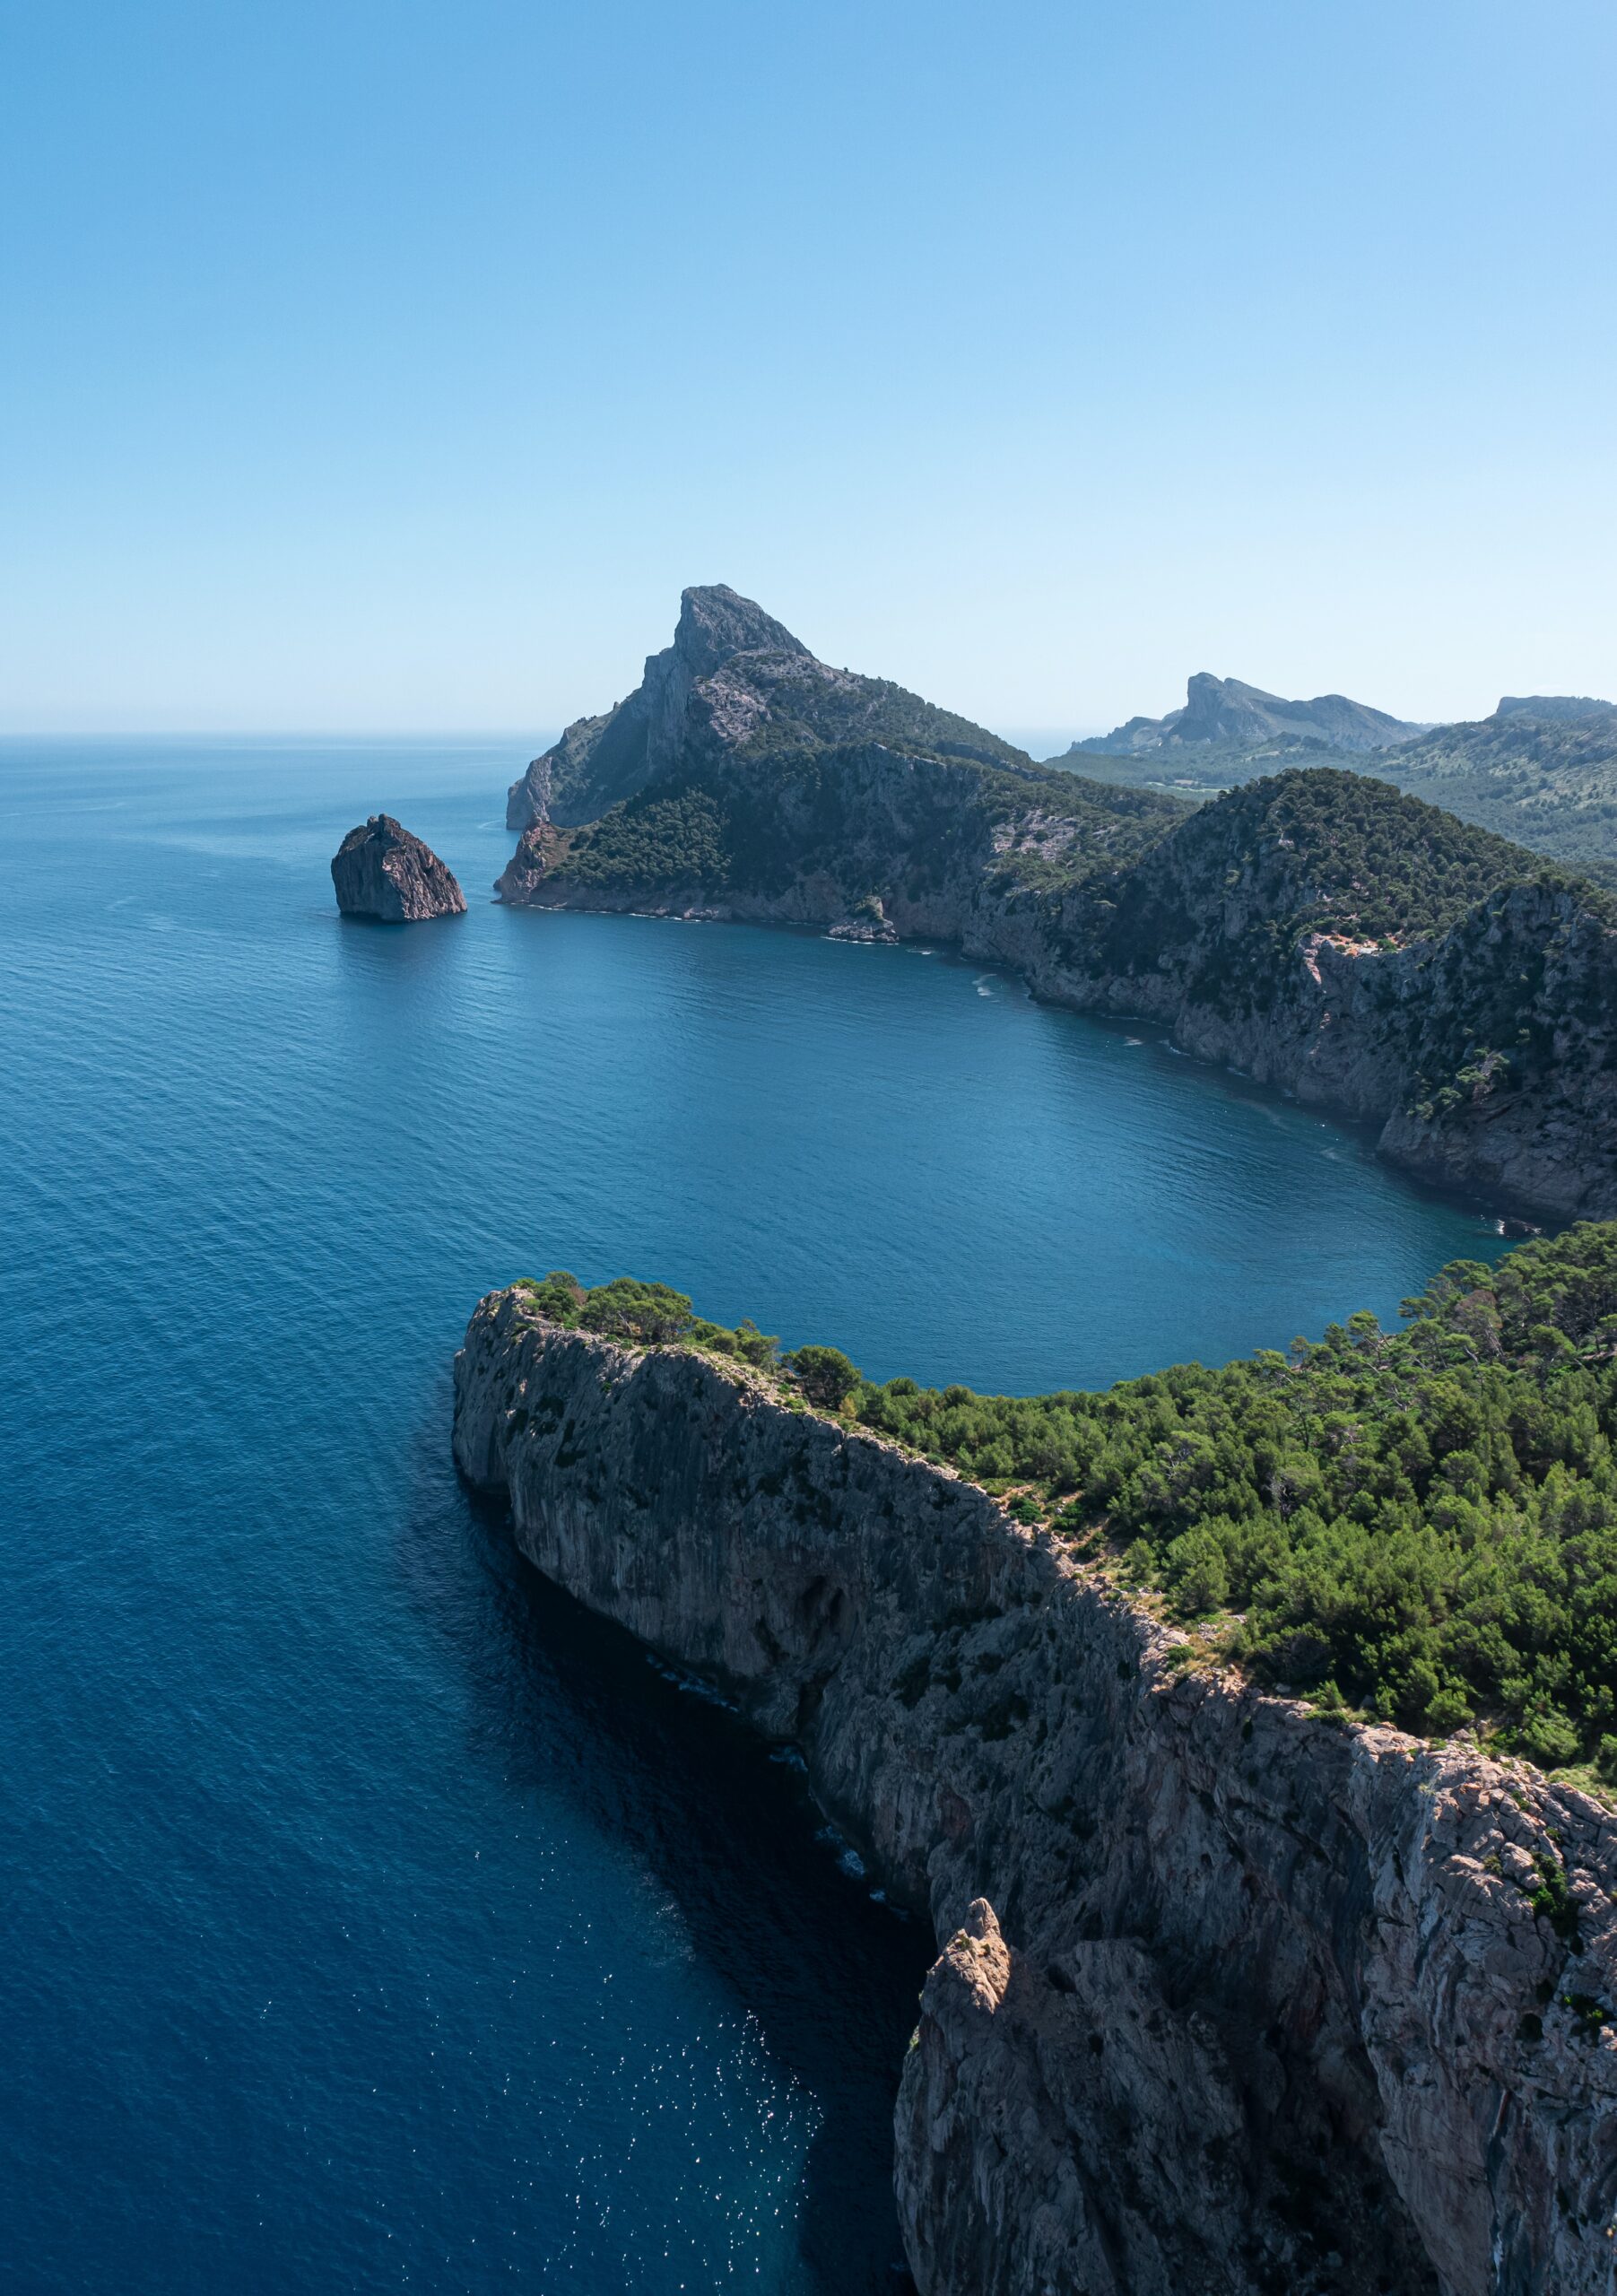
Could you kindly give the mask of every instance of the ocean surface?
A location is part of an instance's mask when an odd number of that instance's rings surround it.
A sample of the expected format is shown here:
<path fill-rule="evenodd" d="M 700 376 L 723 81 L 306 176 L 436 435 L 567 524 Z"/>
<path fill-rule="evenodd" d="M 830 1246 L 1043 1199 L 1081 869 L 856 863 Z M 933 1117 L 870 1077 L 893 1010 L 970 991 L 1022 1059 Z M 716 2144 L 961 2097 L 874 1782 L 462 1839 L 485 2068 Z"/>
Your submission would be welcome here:
<path fill-rule="evenodd" d="M 1122 1029 L 1037 1007 L 1006 978 L 947 957 L 739 927 L 502 911 L 486 896 L 507 854 L 502 790 L 536 743 L 24 741 L 0 743 L 0 1140 L 5 1229 L 0 1343 L 4 1732 L 0 1739 L 0 2287 L 39 2294 L 543 2290 L 835 2296 L 902 2288 L 888 2181 L 891 2100 L 930 1941 L 885 1909 L 818 1824 L 799 1779 L 720 1710 L 539 1582 L 456 1485 L 448 1457 L 451 1357 L 482 1291 L 550 1266 L 670 1280 L 714 1318 L 844 1345 L 868 1371 L 1013 1390 L 1100 1383 L 1188 1355 L 1220 1361 L 1369 1306 L 1386 1315 L 1447 1257 L 1501 1248 L 1482 1213 L 1423 1196 L 1374 1161 L 1363 1140 Z M 429 839 L 463 879 L 467 917 L 398 931 L 339 921 L 326 865 L 343 832 L 383 806 Z"/>

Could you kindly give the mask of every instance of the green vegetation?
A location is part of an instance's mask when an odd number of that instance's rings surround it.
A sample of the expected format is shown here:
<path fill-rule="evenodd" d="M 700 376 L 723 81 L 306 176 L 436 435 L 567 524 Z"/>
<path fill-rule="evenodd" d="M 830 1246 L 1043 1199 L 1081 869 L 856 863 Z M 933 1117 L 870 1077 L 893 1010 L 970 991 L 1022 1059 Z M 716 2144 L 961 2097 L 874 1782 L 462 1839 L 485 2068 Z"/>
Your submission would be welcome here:
<path fill-rule="evenodd" d="M 1204 979 L 1217 967 L 1256 983 L 1307 934 L 1320 931 L 1358 940 L 1407 942 L 1437 937 L 1500 887 L 1553 872 L 1517 847 L 1361 773 L 1292 769 L 1241 787 L 1198 811 L 1141 864 L 1106 931 L 1107 954 L 1127 968 L 1156 966 L 1164 949 L 1204 948 Z M 1233 939 L 1225 929 L 1226 903 L 1233 898 L 1249 916 L 1248 928 Z"/>
<path fill-rule="evenodd" d="M 902 894 L 915 900 L 952 883 L 966 890 L 987 873 L 1003 883 L 1058 889 L 1133 859 L 1184 815 L 1178 803 L 1152 794 L 1108 788 L 1073 775 L 1042 777 L 961 755 L 897 759 L 885 778 L 871 770 L 868 752 L 784 744 L 763 761 L 752 752 L 698 774 L 658 780 L 568 835 L 548 883 L 629 893 L 687 890 L 710 899 L 735 894 L 779 897 L 821 874 L 846 886 L 848 901 Z"/>
<path fill-rule="evenodd" d="M 567 1271 L 553 1271 L 542 1279 L 523 1279 L 511 1287 L 550 1322 L 635 1344 L 687 1345 L 765 1368 L 778 1361 L 778 1340 L 761 1333 L 748 1320 L 731 1329 L 696 1317 L 690 1298 L 664 1284 L 623 1276 L 590 1290 Z"/>
<path fill-rule="evenodd" d="M 982 1398 L 960 1387 L 925 1391 L 904 1378 L 862 1391 L 858 1418 L 983 1483 L 1031 1485 L 1043 1512 L 1082 1553 L 1115 1560 L 1128 1584 L 1161 1590 L 1171 1614 L 1188 1621 L 1226 1613 L 1227 1650 L 1261 1680 L 1346 1701 L 1416 1730 L 1444 1732 L 1477 1719 L 1546 1766 L 1616 1756 L 1617 1605 L 1617 1223 L 1524 1245 L 1493 1269 L 1456 1262 L 1404 1308 L 1408 1329 L 1388 1335 L 1366 1313 L 1308 1343 L 1215 1370 L 1187 1364 L 1094 1395 Z"/>
<path fill-rule="evenodd" d="M 841 1412 L 851 1396 L 864 1386 L 860 1372 L 843 1352 L 831 1346 L 811 1344 L 799 1349 L 787 1360 L 787 1367 L 810 1402 L 833 1412 Z"/>
<path fill-rule="evenodd" d="M 570 883 L 598 889 L 622 887 L 721 886 L 728 883 L 731 857 L 719 802 L 712 793 L 699 787 L 658 783 L 614 806 L 592 826 L 572 832 L 556 876 Z"/>
<path fill-rule="evenodd" d="M 752 691 L 768 706 L 738 748 L 749 759 L 777 758 L 787 752 L 878 743 L 916 756 L 972 761 L 985 765 L 1027 768 L 1026 753 L 966 718 L 930 702 L 888 680 L 846 672 L 829 672 L 822 665 L 802 657 L 755 653 L 743 657 L 736 667 Z"/>
<path fill-rule="evenodd" d="M 1378 767 L 1399 786 L 1472 822 L 1520 841 L 1617 891 L 1617 709 L 1608 709 L 1573 719 L 1539 718 L 1526 710 L 1439 728 L 1394 753 Z"/>
<path fill-rule="evenodd" d="M 682 1294 L 623 1281 L 590 1293 L 560 1274 L 529 1288 L 538 1307 L 565 1322 L 630 1338 L 672 1340 L 755 1363 L 782 1387 L 960 1471 L 1002 1498 L 1019 1520 L 1046 1525 L 1074 1553 L 1150 1594 L 1260 1681 L 1440 1735 L 1469 1723 L 1549 1768 L 1590 1761 L 1617 1783 L 1617 1222 L 1524 1244 L 1497 1265 L 1456 1261 L 1404 1306 L 1405 1328 L 1390 1334 L 1363 1312 L 1323 1336 L 1216 1370 L 1188 1363 L 1100 1392 L 1019 1398 L 863 1380 L 839 1350 L 808 1346 L 781 1362 L 762 1334 L 702 1324 Z"/>
<path fill-rule="evenodd" d="M 1576 719 L 1538 719 L 1527 711 L 1439 726 L 1417 739 L 1370 757 L 1334 749 L 1328 743 L 1284 738 L 1252 744 L 1205 743 L 1122 756 L 1074 750 L 1050 763 L 1124 787 L 1178 789 L 1192 798 L 1209 797 L 1277 771 L 1285 765 L 1334 767 L 1377 778 L 1617 891 L 1617 709 L 1606 709 Z"/>

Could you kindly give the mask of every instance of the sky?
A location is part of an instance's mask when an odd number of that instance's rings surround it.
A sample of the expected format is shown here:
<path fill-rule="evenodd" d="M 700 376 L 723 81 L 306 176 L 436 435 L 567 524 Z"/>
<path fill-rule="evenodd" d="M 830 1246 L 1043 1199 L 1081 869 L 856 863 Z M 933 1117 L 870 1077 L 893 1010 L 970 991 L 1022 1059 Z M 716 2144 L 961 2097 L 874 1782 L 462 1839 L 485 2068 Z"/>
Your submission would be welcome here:
<path fill-rule="evenodd" d="M 1502 691 L 1617 693 L 1616 12 L 1606 0 L 0 0 L 0 730 L 551 728 L 620 697 L 670 634 L 684 584 L 722 580 L 759 599 L 826 659 L 887 675 L 1002 730 L 1091 731 L 1174 706 L 1201 668 L 1302 696 L 1334 689 L 1419 719 L 1484 715 Z"/>

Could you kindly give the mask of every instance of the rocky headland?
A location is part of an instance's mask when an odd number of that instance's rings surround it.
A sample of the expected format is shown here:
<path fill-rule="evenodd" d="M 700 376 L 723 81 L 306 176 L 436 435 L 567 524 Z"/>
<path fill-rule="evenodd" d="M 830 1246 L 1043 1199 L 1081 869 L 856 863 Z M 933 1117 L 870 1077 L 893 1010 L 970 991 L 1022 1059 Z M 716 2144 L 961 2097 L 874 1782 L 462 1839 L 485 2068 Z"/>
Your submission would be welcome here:
<path fill-rule="evenodd" d="M 387 923 L 420 921 L 465 911 L 465 900 L 456 877 L 425 843 L 403 828 L 397 820 L 385 813 L 372 816 L 347 834 L 330 865 L 338 907 L 342 914 Z"/>
<path fill-rule="evenodd" d="M 815 925 L 849 938 L 928 937 L 1018 970 L 1037 996 L 1075 1008 L 1158 1021 L 1185 1051 L 1239 1066 L 1275 1089 L 1377 1126 L 1383 1152 L 1415 1171 L 1534 1211 L 1573 1218 L 1617 1213 L 1617 911 L 1596 889 L 1520 848 L 1357 771 L 1292 769 L 1249 783 L 1193 812 L 1169 796 L 1037 766 L 1006 743 L 886 682 L 828 667 L 751 602 L 721 589 L 686 592 L 674 646 L 649 660 L 642 686 L 604 718 L 579 721 L 511 790 L 510 818 L 523 833 L 497 889 L 507 902 Z"/>
<path fill-rule="evenodd" d="M 1617 2252 L 1617 1825 L 1601 1802 L 1533 1770 L 1264 1693 L 1056 1535 L 944 1466 L 805 1402 L 769 1372 L 687 1347 L 631 1345 L 553 1320 L 540 1286 L 514 1286 L 479 1305 L 456 1364 L 454 1454 L 470 1482 L 507 1500 L 516 1542 L 539 1570 L 674 1661 L 719 1683 L 761 1731 L 800 1746 L 817 1796 L 896 1894 L 930 1918 L 939 1945 L 897 2101 L 895 2175 L 905 2244 L 922 2296 L 1610 2296 Z"/>

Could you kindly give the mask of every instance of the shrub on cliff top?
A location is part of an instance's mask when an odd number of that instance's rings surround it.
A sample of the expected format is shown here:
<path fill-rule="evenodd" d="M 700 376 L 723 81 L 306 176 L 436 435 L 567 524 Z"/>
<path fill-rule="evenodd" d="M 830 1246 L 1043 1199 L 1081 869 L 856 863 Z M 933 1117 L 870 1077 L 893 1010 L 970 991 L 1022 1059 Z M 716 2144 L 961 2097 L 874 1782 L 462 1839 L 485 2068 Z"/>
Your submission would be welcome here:
<path fill-rule="evenodd" d="M 824 1409 L 839 1413 L 850 1396 L 863 1385 L 862 1375 L 844 1352 L 833 1347 L 811 1344 L 798 1349 L 786 1358 L 784 1362 L 809 1401 Z"/>
<path fill-rule="evenodd" d="M 730 1356 L 761 1369 L 772 1366 L 778 1357 L 778 1341 L 745 1318 L 734 1330 L 695 1317 L 689 1298 L 665 1285 L 622 1276 L 590 1291 L 568 1271 L 552 1271 L 541 1280 L 521 1279 L 511 1287 L 551 1322 L 637 1344 L 691 1345 Z"/>
<path fill-rule="evenodd" d="M 622 1276 L 588 1292 L 582 1303 L 578 1319 L 582 1328 L 605 1335 L 653 1344 L 682 1341 L 691 1335 L 697 1321 L 689 1298 L 665 1285 Z"/>
<path fill-rule="evenodd" d="M 526 1280 L 515 1288 L 525 1292 L 535 1307 L 550 1320 L 569 1326 L 575 1324 L 587 1296 L 586 1290 L 569 1271 L 551 1271 L 542 1281 Z"/>

